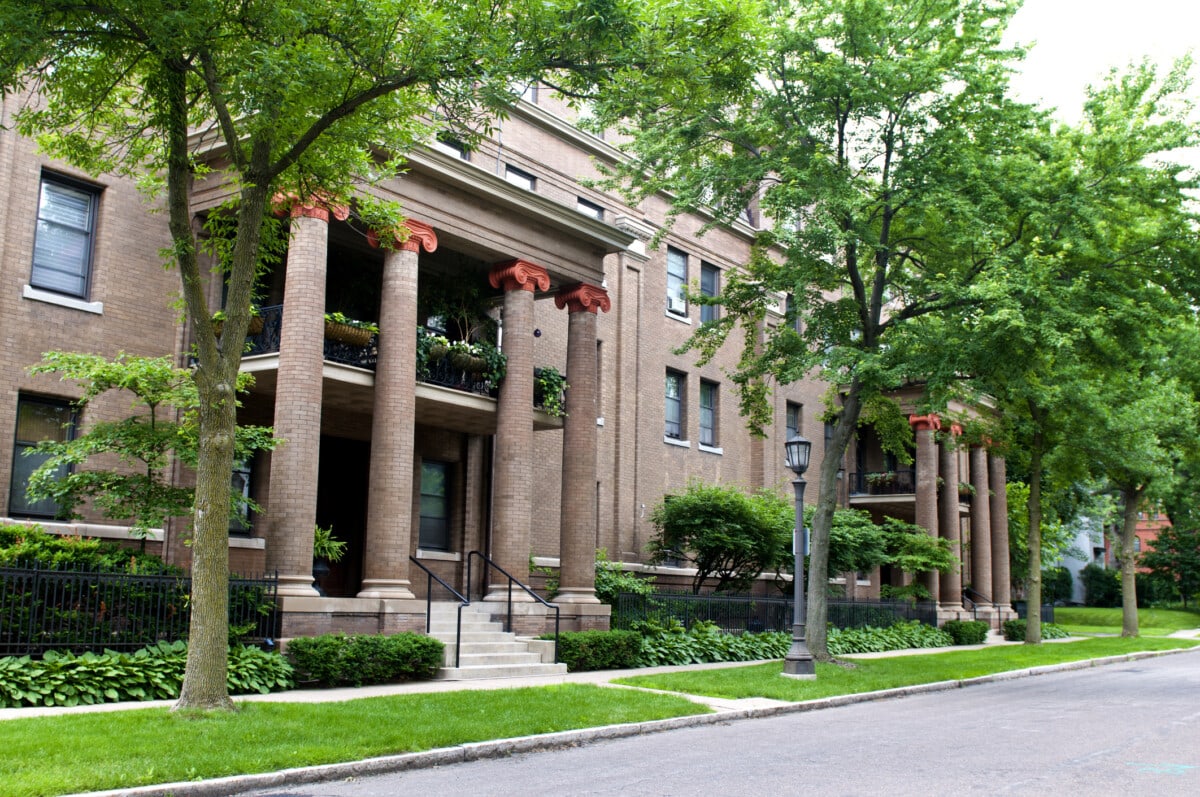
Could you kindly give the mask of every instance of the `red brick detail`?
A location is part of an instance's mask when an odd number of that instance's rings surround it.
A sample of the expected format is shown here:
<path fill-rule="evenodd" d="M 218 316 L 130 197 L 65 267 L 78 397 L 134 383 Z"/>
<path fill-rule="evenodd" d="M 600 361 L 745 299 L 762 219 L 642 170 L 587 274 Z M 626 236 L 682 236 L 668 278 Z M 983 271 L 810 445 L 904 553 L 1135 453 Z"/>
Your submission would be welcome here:
<path fill-rule="evenodd" d="M 933 413 L 925 415 L 910 415 L 909 420 L 915 431 L 934 430 L 940 430 L 941 426 L 941 420 L 939 416 Z"/>
<path fill-rule="evenodd" d="M 335 204 L 326 197 L 315 195 L 304 202 L 300 200 L 293 194 L 279 193 L 272 200 L 276 216 L 288 215 L 292 218 L 306 217 L 319 219 L 328 223 L 331 215 L 340 222 L 348 219 L 350 211 L 349 207 L 345 205 Z"/>
<path fill-rule="evenodd" d="M 554 299 L 556 307 L 560 309 L 567 308 L 569 313 L 584 312 L 597 313 L 597 310 L 607 313 L 612 306 L 607 291 L 600 287 L 584 283 L 578 284 L 561 288 L 555 295 Z"/>
<path fill-rule="evenodd" d="M 950 430 L 950 434 L 956 437 L 958 437 L 962 435 L 964 431 L 963 425 L 956 423 L 952 423 L 949 428 Z"/>
<path fill-rule="evenodd" d="M 381 237 L 385 240 L 389 239 L 387 248 L 398 250 L 418 252 L 423 248 L 427 252 L 432 252 L 436 250 L 438 245 L 437 235 L 430 225 L 412 219 L 407 219 L 394 228 L 383 231 L 369 230 L 367 234 L 368 243 L 373 247 L 377 248 L 381 247 Z"/>
<path fill-rule="evenodd" d="M 495 264 L 489 274 L 489 282 L 493 288 L 502 288 L 506 291 L 523 290 L 533 292 L 539 290 L 543 292 L 549 290 L 551 284 L 549 274 L 545 268 L 521 259 L 516 259 Z"/>

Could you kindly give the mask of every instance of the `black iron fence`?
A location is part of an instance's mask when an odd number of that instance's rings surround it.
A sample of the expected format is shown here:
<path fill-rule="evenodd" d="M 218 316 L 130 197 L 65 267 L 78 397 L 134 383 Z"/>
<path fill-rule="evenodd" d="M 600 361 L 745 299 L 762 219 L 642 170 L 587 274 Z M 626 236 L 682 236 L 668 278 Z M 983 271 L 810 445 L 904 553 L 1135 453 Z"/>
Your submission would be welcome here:
<path fill-rule="evenodd" d="M 613 628 L 626 629 L 641 621 L 651 621 L 664 624 L 673 619 L 689 627 L 694 621 L 709 621 L 730 633 L 789 630 L 792 624 L 793 604 L 790 597 L 765 597 L 658 593 L 646 596 L 622 592 L 613 608 L 611 623 Z M 932 625 L 937 623 L 936 606 L 931 602 L 828 599 L 828 624 L 841 629 L 870 626 L 885 627 L 901 621 L 916 620 Z"/>
<path fill-rule="evenodd" d="M 161 640 L 174 641 L 188 637 L 190 577 L 169 573 L 91 572 L 32 567 L 0 567 L 0 655 L 39 655 L 50 649 L 77 652 L 112 650 L 135 650 Z M 277 636 L 276 576 L 257 578 L 231 577 L 229 587 L 231 636 L 247 643 L 263 643 Z"/>
<path fill-rule="evenodd" d="M 850 494 L 855 495 L 901 495 L 914 494 L 916 489 L 916 474 L 915 469 L 901 469 L 889 471 L 855 472 L 850 473 Z"/>

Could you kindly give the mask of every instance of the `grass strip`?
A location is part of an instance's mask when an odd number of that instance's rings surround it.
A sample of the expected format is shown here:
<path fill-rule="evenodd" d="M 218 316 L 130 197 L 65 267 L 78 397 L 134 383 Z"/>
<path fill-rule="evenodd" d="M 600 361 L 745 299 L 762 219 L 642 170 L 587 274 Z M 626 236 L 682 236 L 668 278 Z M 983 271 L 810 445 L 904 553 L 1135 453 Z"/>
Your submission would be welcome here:
<path fill-rule="evenodd" d="M 1055 611 L 1055 622 L 1076 634 L 1120 634 L 1122 627 L 1122 608 L 1070 607 L 1057 607 Z M 1140 636 L 1166 636 L 1177 631 L 1200 628 L 1200 610 L 1190 609 L 1145 608 L 1138 611 Z"/>
<path fill-rule="evenodd" d="M 273 771 L 292 767 L 341 762 L 489 740 L 706 713 L 710 710 L 679 697 L 575 684 L 548 687 L 403 695 L 314 704 L 246 702 L 234 713 L 172 713 L 165 709 L 131 710 L 0 721 L 0 789 L 6 797 L 28 797 Z"/>
<path fill-rule="evenodd" d="M 816 680 L 802 681 L 781 677 L 781 662 L 741 667 L 627 677 L 614 681 L 622 684 L 691 694 L 733 699 L 760 697 L 786 701 L 803 701 L 839 695 L 860 693 L 934 682 L 965 679 L 995 673 L 1134 652 L 1194 647 L 1197 643 L 1173 639 L 1137 638 L 1104 638 L 1033 646 L 1009 645 L 931 654 L 853 660 L 852 667 L 818 662 Z"/>

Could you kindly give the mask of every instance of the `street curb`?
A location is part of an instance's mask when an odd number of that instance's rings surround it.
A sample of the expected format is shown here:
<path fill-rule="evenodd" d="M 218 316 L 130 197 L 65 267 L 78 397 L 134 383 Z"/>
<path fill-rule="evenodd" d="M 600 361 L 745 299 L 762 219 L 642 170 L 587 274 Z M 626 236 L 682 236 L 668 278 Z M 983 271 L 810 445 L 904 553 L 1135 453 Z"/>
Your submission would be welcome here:
<path fill-rule="evenodd" d="M 517 754 L 579 747 L 590 742 L 631 737 L 683 728 L 814 711 L 861 703 L 885 700 L 1061 672 L 1078 670 L 1163 656 L 1200 651 L 1199 647 L 1159 651 L 1147 651 L 997 673 L 966 679 L 939 682 L 762 707 L 717 711 L 713 713 L 472 743 L 420 752 L 386 756 L 358 761 L 296 768 L 273 772 L 78 794 L 66 797 L 220 797 L 254 790 L 351 779 L 509 756 Z"/>

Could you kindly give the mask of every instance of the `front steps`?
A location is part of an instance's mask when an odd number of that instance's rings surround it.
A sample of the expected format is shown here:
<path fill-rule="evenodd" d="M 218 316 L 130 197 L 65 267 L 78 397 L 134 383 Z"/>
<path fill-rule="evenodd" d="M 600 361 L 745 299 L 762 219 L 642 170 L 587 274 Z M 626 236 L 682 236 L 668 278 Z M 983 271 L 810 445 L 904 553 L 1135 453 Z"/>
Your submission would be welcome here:
<path fill-rule="evenodd" d="M 445 666 L 438 671 L 436 678 L 446 680 L 464 680 L 488 678 L 510 678 L 565 674 L 567 670 L 566 664 L 552 663 L 552 645 L 531 640 L 522 640 L 512 633 L 504 632 L 502 623 L 493 621 L 487 607 L 481 604 L 472 604 L 462 608 L 462 651 L 459 657 L 459 666 L 455 667 L 456 622 L 459 608 L 457 603 L 439 602 L 431 604 L 429 635 L 443 642 L 445 646 Z"/>

